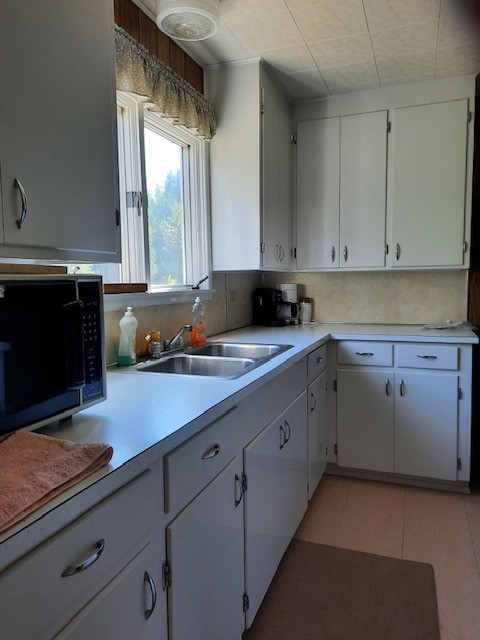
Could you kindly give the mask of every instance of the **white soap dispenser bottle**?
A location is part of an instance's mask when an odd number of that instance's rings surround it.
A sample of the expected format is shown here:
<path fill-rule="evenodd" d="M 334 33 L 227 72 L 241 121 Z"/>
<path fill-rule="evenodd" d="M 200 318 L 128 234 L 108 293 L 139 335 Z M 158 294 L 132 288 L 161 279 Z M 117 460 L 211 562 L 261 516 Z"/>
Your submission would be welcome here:
<path fill-rule="evenodd" d="M 120 329 L 120 336 L 117 363 L 120 366 L 129 366 L 136 363 L 136 333 L 138 322 L 132 311 L 132 307 L 127 307 L 126 311 L 119 323 Z"/>

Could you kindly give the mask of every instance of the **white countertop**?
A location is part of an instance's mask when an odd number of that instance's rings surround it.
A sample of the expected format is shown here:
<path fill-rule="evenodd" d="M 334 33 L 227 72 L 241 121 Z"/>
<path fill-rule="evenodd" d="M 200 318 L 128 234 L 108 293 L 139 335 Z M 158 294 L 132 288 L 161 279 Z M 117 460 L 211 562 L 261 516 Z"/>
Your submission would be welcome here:
<path fill-rule="evenodd" d="M 292 344 L 292 348 L 237 379 L 229 380 L 139 372 L 134 367 L 114 370 L 107 377 L 107 400 L 73 416 L 71 421 L 61 424 L 55 423 L 40 431 L 52 436 L 73 441 L 108 443 L 114 448 L 114 454 L 109 465 L 55 499 L 1 536 L 0 570 L 44 539 L 59 530 L 78 515 L 137 475 L 155 461 L 222 415 L 243 398 L 312 350 L 330 339 L 336 339 L 442 342 L 472 344 L 478 343 L 478 338 L 470 329 L 426 330 L 416 325 L 338 324 L 313 324 L 309 325 L 273 328 L 263 327 L 248 327 L 216 336 L 212 340 L 285 344 Z"/>

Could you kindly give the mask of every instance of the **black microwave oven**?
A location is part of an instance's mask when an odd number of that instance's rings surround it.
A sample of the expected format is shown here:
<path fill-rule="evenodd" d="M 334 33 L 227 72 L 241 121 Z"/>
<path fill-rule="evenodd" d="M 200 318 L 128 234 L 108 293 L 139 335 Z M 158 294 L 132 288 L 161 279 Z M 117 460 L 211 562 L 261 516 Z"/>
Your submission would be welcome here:
<path fill-rule="evenodd" d="M 76 412 L 106 398 L 102 280 L 100 276 L 91 275 L 40 276 L 0 275 L 0 436 L 21 428 L 36 429 L 56 420 L 68 418 Z"/>

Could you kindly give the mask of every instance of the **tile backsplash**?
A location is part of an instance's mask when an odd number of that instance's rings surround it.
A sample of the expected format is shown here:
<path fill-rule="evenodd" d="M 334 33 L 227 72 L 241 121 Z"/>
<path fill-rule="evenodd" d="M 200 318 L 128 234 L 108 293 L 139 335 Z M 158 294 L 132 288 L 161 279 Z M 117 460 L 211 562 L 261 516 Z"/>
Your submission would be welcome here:
<path fill-rule="evenodd" d="M 462 321 L 467 319 L 468 271 L 462 271 L 408 272 L 339 272 L 317 273 L 264 273 L 263 286 L 275 286 L 279 283 L 298 283 L 298 296 L 313 298 L 313 319 L 322 322 L 394 323 L 419 324 L 446 321 Z"/>
<path fill-rule="evenodd" d="M 251 324 L 251 294 L 254 289 L 261 286 L 275 287 L 280 283 L 298 283 L 298 296 L 313 298 L 313 319 L 322 322 L 395 323 L 420 324 L 450 320 L 455 321 L 467 320 L 468 275 L 466 271 L 420 272 L 387 272 L 265 273 L 253 272 L 231 273 L 214 273 L 212 286 L 216 291 L 213 300 L 205 302 L 207 326 L 207 335 L 213 335 Z M 172 338 L 181 326 L 191 321 L 191 303 L 164 305 L 156 307 L 133 308 L 139 322 L 137 337 L 138 346 L 149 331 L 160 330 L 162 340 Z M 117 353 L 119 336 L 119 321 L 125 311 L 109 311 L 105 314 L 107 362 L 115 362 Z"/>

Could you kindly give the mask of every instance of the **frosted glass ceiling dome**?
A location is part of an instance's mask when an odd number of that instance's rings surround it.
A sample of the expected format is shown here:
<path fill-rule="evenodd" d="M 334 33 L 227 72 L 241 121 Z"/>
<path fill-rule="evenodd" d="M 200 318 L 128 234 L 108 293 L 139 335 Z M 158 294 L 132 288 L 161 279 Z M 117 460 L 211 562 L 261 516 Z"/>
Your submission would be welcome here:
<path fill-rule="evenodd" d="M 157 0 L 157 17 L 156 22 L 159 29 L 171 37 L 176 39 L 188 41 L 198 41 L 206 39 L 212 36 L 216 31 L 219 25 L 220 18 L 220 14 L 217 0 Z"/>

